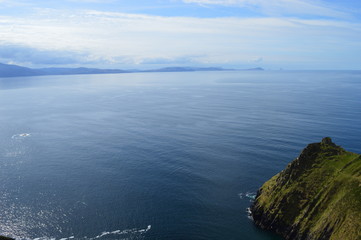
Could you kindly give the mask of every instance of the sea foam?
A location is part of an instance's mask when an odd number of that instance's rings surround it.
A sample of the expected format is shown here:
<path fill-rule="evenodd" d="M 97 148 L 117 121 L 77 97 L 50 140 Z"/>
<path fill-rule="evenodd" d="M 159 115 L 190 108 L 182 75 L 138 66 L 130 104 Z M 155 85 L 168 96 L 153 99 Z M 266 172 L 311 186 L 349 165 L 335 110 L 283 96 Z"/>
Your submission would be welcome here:
<path fill-rule="evenodd" d="M 16 134 L 11 137 L 13 139 L 22 139 L 28 137 L 32 136 L 31 135 L 30 133 L 19 133 L 21 134 Z"/>
<path fill-rule="evenodd" d="M 70 240 L 74 239 L 83 240 L 107 239 L 129 239 L 143 239 L 143 235 L 148 232 L 151 228 L 151 225 L 148 225 L 147 228 L 142 229 L 136 228 L 122 230 L 106 231 L 105 231 L 98 235 L 94 237 L 77 237 L 73 236 L 60 238 L 48 237 L 39 237 L 31 239 L 17 238 L 15 239 L 18 240 Z"/>

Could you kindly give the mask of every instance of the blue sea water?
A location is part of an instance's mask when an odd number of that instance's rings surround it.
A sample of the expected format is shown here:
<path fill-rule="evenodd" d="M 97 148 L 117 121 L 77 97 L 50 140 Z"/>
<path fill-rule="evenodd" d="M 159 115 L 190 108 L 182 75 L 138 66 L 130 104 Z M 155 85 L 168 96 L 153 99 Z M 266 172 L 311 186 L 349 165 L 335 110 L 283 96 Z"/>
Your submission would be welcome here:
<path fill-rule="evenodd" d="M 320 141 L 322 137 L 329 136 L 338 144 L 351 151 L 361 153 L 361 71 L 226 72 L 148 73 L 101 75 L 53 76 L 0 79 L 0 233 L 20 239 L 152 239 L 197 240 L 205 239 L 248 240 L 263 240 L 280 239 L 274 235 L 256 228 L 245 212 L 255 193 L 262 183 L 283 169 L 308 143 Z"/>

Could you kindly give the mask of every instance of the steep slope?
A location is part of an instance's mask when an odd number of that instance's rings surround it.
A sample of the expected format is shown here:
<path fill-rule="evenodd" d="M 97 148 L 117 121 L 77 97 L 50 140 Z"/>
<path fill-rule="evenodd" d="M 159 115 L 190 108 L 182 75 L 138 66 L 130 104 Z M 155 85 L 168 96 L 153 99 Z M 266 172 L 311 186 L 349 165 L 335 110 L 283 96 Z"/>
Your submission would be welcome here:
<path fill-rule="evenodd" d="M 301 240 L 306 239 L 361 240 L 361 155 L 354 153 L 348 152 L 333 143 L 330 138 L 324 138 L 321 143 L 309 144 L 296 159 L 289 164 L 283 171 L 273 177 L 260 188 L 255 201 L 251 208 L 254 223 L 264 229 L 270 230 L 282 235 L 287 239 Z"/>

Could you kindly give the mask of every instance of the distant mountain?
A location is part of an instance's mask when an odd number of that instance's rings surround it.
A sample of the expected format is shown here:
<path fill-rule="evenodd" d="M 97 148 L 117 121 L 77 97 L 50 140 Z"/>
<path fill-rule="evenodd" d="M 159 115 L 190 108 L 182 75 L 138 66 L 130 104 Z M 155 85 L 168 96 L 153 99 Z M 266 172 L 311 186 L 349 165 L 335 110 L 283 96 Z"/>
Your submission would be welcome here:
<path fill-rule="evenodd" d="M 168 67 L 164 68 L 148 70 L 144 70 L 141 72 L 184 72 L 201 71 L 220 71 L 231 70 L 235 70 L 233 69 L 227 69 L 216 67 L 209 67 L 205 68 L 195 67 Z"/>
<path fill-rule="evenodd" d="M 0 63 L 0 77 L 9 77 L 30 76 L 53 75 L 65 75 L 88 74 L 97 74 L 118 73 L 122 73 L 135 72 L 130 70 L 112 69 L 108 69 L 86 68 L 82 67 L 78 68 L 44 68 L 34 69 L 15 65 L 7 64 Z"/>
<path fill-rule="evenodd" d="M 264 71 L 264 69 L 260 67 L 256 67 L 258 68 L 243 69 L 243 70 L 248 71 Z"/>
<path fill-rule="evenodd" d="M 83 74 L 98 74 L 117 73 L 125 73 L 132 72 L 132 71 L 117 69 L 107 69 L 87 68 L 81 67 L 79 68 L 46 68 L 38 69 L 42 74 L 43 75 L 64 75 Z"/>
<path fill-rule="evenodd" d="M 164 68 L 148 70 L 144 70 L 141 72 L 183 72 L 202 71 L 236 71 L 234 70 L 243 71 L 262 71 L 265 69 L 258 67 L 259 68 L 241 69 L 227 69 L 219 67 L 208 67 L 204 68 L 198 67 L 168 67 Z"/>
<path fill-rule="evenodd" d="M 15 65 L 4 64 L 0 63 L 0 77 L 7 77 L 26 76 L 32 76 L 39 75 L 39 72 L 33 69 L 19 66 Z"/>
<path fill-rule="evenodd" d="M 121 73 L 144 72 L 182 72 L 205 71 L 224 71 L 237 70 L 235 69 L 226 69 L 218 67 L 208 67 L 204 68 L 198 67 L 169 67 L 157 69 L 145 70 L 131 70 L 111 69 L 107 69 L 87 68 L 83 67 L 77 68 L 42 68 L 36 69 L 19 66 L 15 65 L 5 64 L 0 63 L 0 77 L 10 77 L 31 76 L 54 75 L 66 75 L 89 74 L 100 74 Z M 261 68 L 254 68 L 250 69 L 242 69 L 249 71 L 257 71 L 264 70 Z"/>

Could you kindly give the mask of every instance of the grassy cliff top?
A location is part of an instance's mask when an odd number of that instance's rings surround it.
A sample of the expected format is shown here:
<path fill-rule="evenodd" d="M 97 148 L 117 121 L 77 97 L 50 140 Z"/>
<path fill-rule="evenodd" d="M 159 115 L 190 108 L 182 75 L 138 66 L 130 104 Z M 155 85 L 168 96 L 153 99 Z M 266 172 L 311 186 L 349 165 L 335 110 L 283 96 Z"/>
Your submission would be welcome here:
<path fill-rule="evenodd" d="M 263 228 L 274 231 L 282 235 L 287 239 L 308 239 L 361 240 L 361 155 L 349 152 L 334 144 L 330 138 L 325 138 L 319 143 L 309 144 L 296 159 L 289 164 L 283 171 L 273 177 L 262 186 L 252 207 L 253 216 L 256 224 Z"/>

